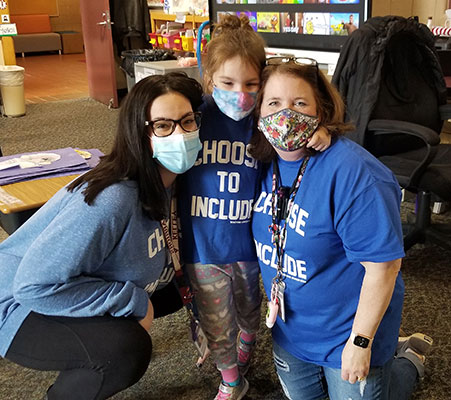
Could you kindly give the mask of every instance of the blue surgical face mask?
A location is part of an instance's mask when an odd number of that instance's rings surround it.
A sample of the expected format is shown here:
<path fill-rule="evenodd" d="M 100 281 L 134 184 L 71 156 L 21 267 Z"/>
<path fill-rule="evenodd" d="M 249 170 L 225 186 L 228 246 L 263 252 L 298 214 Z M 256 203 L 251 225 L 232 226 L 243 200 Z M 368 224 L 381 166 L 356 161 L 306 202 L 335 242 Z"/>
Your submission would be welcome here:
<path fill-rule="evenodd" d="M 197 130 L 192 132 L 180 134 L 174 134 L 164 137 L 151 136 L 153 151 L 153 158 L 156 158 L 159 163 L 168 170 L 174 173 L 179 174 L 184 173 L 194 165 L 199 151 L 202 147 L 199 137 L 199 130 Z"/>
<path fill-rule="evenodd" d="M 252 112 L 256 103 L 257 92 L 247 92 L 231 91 L 220 89 L 214 86 L 212 96 L 219 109 L 227 116 L 236 121 L 240 121 Z"/>

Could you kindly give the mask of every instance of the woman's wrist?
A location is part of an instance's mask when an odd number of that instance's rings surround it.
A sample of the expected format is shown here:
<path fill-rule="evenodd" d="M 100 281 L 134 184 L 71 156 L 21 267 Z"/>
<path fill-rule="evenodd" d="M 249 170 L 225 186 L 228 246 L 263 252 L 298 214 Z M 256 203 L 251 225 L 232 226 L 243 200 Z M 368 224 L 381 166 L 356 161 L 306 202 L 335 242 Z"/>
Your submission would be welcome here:
<path fill-rule="evenodd" d="M 373 340 L 374 338 L 370 336 L 352 331 L 350 336 L 350 340 L 353 344 L 354 345 L 363 348 L 369 348 L 372 346 Z"/>

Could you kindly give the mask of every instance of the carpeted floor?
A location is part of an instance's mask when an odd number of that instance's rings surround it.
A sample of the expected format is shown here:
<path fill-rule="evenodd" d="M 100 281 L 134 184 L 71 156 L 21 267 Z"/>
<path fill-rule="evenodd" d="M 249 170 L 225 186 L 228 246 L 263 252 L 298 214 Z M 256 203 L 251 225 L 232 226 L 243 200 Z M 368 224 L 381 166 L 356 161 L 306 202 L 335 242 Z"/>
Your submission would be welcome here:
<path fill-rule="evenodd" d="M 406 285 L 406 293 L 402 328 L 408 333 L 419 331 L 430 334 L 434 339 L 433 349 L 426 362 L 426 376 L 414 395 L 413 400 L 446 400 L 451 398 L 451 295 L 451 252 L 442 250 L 438 247 L 417 245 L 408 252 L 403 264 L 403 273 Z M 29 105 L 26 116 L 19 118 L 0 118 L 0 144 L 5 155 L 28 151 L 46 150 L 70 146 L 84 148 L 98 148 L 105 152 L 109 151 L 114 133 L 118 110 L 109 110 L 106 106 L 89 99 Z M 209 358 L 200 371 L 194 366 L 197 356 L 189 337 L 186 314 L 183 310 L 175 314 L 155 321 L 151 334 L 154 345 L 153 359 L 145 376 L 133 387 L 115 396 L 116 400 L 142 400 L 155 399 L 164 400 L 213 399 L 219 383 L 219 376 Z M 0 358 L 0 400 L 40 400 L 55 377 L 55 373 L 31 371 L 12 364 L 6 360 Z M 251 386 L 246 399 L 275 400 L 283 398 L 271 361 L 271 344 L 269 330 L 262 324 L 256 353 L 248 377 Z M 451 222 L 451 211 L 433 218 Z M 403 215 L 412 210 L 412 203 L 403 203 Z M 8 236 L 0 229 L 0 242 Z"/>
<path fill-rule="evenodd" d="M 27 105 L 26 116 L 15 118 L 0 117 L 0 145 L 4 155 L 16 154 L 20 152 L 46 150 L 66 147 L 97 148 L 107 153 L 111 147 L 115 132 L 115 126 L 118 113 L 118 109 L 109 109 L 104 105 L 91 99 L 80 99 Z"/>

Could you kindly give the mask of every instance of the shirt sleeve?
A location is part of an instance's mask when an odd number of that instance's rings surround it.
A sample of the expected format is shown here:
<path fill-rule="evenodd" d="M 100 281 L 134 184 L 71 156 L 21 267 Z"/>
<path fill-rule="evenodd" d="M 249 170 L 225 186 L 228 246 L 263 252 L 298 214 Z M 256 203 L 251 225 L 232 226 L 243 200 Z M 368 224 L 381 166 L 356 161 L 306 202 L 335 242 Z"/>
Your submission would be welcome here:
<path fill-rule="evenodd" d="M 14 296 L 18 302 L 34 311 L 42 314 L 77 317 L 98 316 L 103 315 L 144 317 L 147 311 L 148 296 L 145 291 L 126 279 L 122 281 L 105 281 L 97 271 L 119 241 L 128 221 L 134 202 L 120 201 L 122 193 L 107 188 L 98 195 L 93 205 L 86 205 L 80 192 L 67 194 L 68 200 L 61 207 L 46 228 L 34 241 L 25 254 L 18 268 L 13 284 Z"/>
<path fill-rule="evenodd" d="M 385 262 L 404 257 L 402 227 L 400 213 L 400 189 L 394 184 L 388 184 L 384 182 L 375 182 L 356 197 L 349 206 L 337 220 L 336 229 L 342 240 L 347 257 L 352 262 Z"/>

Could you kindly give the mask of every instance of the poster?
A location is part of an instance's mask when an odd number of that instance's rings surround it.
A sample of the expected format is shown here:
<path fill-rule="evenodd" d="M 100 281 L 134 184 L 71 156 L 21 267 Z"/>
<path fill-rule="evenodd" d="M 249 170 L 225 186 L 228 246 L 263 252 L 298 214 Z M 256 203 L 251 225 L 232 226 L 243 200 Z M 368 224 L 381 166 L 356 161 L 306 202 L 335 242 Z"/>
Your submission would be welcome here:
<path fill-rule="evenodd" d="M 280 17 L 279 13 L 271 12 L 257 12 L 257 32 L 263 32 L 280 33 Z"/>
<path fill-rule="evenodd" d="M 329 35 L 330 27 L 330 13 L 304 13 L 303 28 L 303 33 L 310 35 Z"/>

